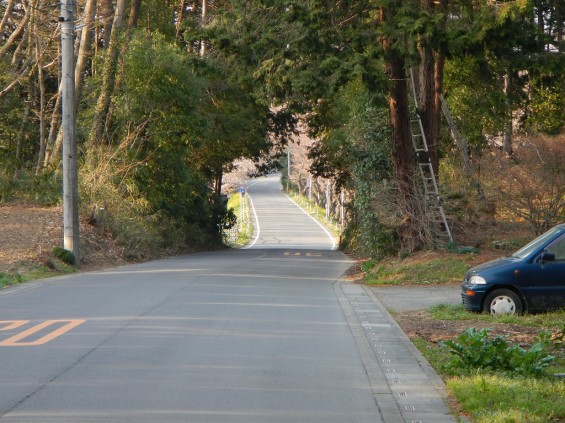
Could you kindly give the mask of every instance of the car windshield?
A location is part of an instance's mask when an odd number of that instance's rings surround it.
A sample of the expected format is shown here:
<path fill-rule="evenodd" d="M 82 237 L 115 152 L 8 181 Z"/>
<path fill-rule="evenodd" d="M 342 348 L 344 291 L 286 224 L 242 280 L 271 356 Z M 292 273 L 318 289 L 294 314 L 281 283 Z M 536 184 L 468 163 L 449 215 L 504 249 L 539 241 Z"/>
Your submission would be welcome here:
<path fill-rule="evenodd" d="M 556 227 L 541 235 L 523 247 L 519 250 L 512 254 L 512 257 L 522 259 L 528 256 L 537 250 L 561 231 L 562 230 Z"/>

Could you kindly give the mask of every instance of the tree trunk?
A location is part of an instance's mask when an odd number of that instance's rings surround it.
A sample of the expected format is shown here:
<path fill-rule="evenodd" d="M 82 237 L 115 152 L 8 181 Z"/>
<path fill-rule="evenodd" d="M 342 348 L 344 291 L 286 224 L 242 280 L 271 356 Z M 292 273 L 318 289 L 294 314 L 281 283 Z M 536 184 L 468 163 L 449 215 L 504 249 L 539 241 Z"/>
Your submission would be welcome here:
<path fill-rule="evenodd" d="M 131 32 L 133 28 L 137 27 L 139 16 L 141 4 L 141 0 L 131 0 L 130 12 L 128 22 L 128 33 L 130 33 Z"/>
<path fill-rule="evenodd" d="M 13 177 L 13 181 L 16 183 L 21 164 L 21 151 L 25 133 L 25 129 L 28 122 L 31 110 L 33 99 L 32 91 L 33 89 L 31 81 L 30 80 L 29 87 L 27 97 L 27 101 L 25 101 L 25 106 L 21 124 L 16 143 L 15 157 L 16 159 L 15 169 Z"/>
<path fill-rule="evenodd" d="M 75 104 L 75 110 L 78 110 L 78 106 L 80 101 L 84 84 L 84 77 L 90 53 L 92 42 L 92 36 L 97 0 L 88 0 L 85 6 L 83 20 L 85 25 L 82 29 L 80 40 L 80 45 L 75 70 L 75 93 L 76 97 Z"/>
<path fill-rule="evenodd" d="M 37 74 L 40 94 L 39 99 L 39 111 L 38 115 L 39 121 L 39 150 L 36 168 L 36 175 L 40 174 L 43 168 L 46 148 L 45 126 L 45 107 L 46 99 L 45 101 L 46 93 L 45 82 L 42 59 L 42 53 L 39 46 L 39 40 L 36 40 L 37 46 L 36 50 L 38 58 L 38 76 Z"/>
<path fill-rule="evenodd" d="M 35 172 L 36 176 L 40 174 L 43 167 L 45 151 L 45 117 L 46 95 L 45 79 L 43 65 L 43 49 L 40 31 L 42 24 L 40 20 L 41 15 L 38 12 L 42 6 L 41 0 L 32 0 L 29 5 L 30 11 L 29 24 L 30 28 L 27 32 L 29 51 L 33 51 L 35 58 L 37 74 L 37 87 L 39 88 L 38 109 L 36 113 L 38 119 L 39 135 L 39 146 Z"/>
<path fill-rule="evenodd" d="M 205 25 L 205 21 L 207 14 L 207 0 L 202 0 L 201 19 L 201 26 L 200 24 L 201 30 Z M 206 39 L 205 41 L 201 33 L 200 40 L 200 49 L 199 53 L 202 58 L 206 53 Z"/>
<path fill-rule="evenodd" d="M 55 158 L 59 158 L 60 152 L 56 150 L 62 146 L 62 133 L 61 126 L 59 125 L 61 118 L 61 105 L 62 87 L 60 82 L 51 119 L 50 129 L 47 140 L 44 164 L 44 168 L 51 164 L 55 165 Z M 57 143 L 59 134 L 61 134 L 61 141 Z"/>
<path fill-rule="evenodd" d="M 443 75 L 445 59 L 443 52 L 434 51 L 434 50 L 427 40 L 423 40 L 419 48 L 420 52 L 421 63 L 419 67 L 419 79 L 418 108 L 421 113 L 422 122 L 429 152 L 430 159 L 435 175 L 439 174 L 439 149 L 438 140 L 441 123 L 441 102 L 440 98 L 443 88 Z M 441 13 L 445 14 L 447 7 L 448 0 L 421 0 L 421 6 L 423 11 L 430 15 Z M 438 30 L 444 30 L 447 18 L 443 18 L 438 24 L 440 28 Z"/>
<path fill-rule="evenodd" d="M 421 242 L 418 238 L 417 229 L 415 225 L 416 213 L 418 209 L 418 200 L 415 194 L 415 183 L 414 178 L 416 162 L 410 127 L 410 119 L 408 103 L 408 87 L 404 55 L 400 52 L 396 51 L 390 38 L 382 37 L 380 41 L 384 52 L 385 72 L 389 80 L 389 107 L 392 144 L 392 153 L 394 168 L 394 177 L 398 190 L 397 203 L 399 208 L 398 212 L 402 214 L 402 222 L 397 231 L 400 238 L 401 249 L 410 252 L 417 248 Z M 394 10 L 381 8 L 379 18 L 381 23 L 386 25 L 389 14 Z M 399 2 L 392 6 L 399 6 Z"/>
<path fill-rule="evenodd" d="M 112 16 L 114 15 L 114 11 L 112 3 L 112 0 L 101 0 L 101 8 L 103 23 L 103 43 L 105 50 L 109 47 L 112 29 Z"/>
<path fill-rule="evenodd" d="M 564 52 L 563 38 L 563 34 L 564 30 L 563 27 L 563 23 L 565 11 L 565 5 L 561 2 L 557 2 L 554 9 L 555 15 L 555 27 L 556 41 L 559 52 Z"/>
<path fill-rule="evenodd" d="M 433 55 L 435 56 L 434 79 L 434 112 L 436 135 L 435 133 L 438 161 L 438 168 L 439 166 L 439 134 L 441 127 L 442 96 L 443 94 L 444 69 L 445 65 L 445 56 L 443 52 L 437 52 Z"/>
<path fill-rule="evenodd" d="M 103 141 L 105 127 L 111 100 L 111 95 L 113 94 L 116 78 L 116 71 L 118 59 L 119 47 L 119 34 L 122 29 L 125 10 L 127 0 L 118 0 L 113 22 L 109 48 L 106 54 L 106 61 L 104 65 L 101 92 L 95 110 L 94 119 L 89 138 L 89 144 L 92 146 L 101 144 Z"/>
<path fill-rule="evenodd" d="M 511 90 L 511 75 L 509 71 L 503 76 L 504 91 L 506 111 L 506 116 L 505 127 L 503 137 L 503 152 L 510 156 L 513 152 L 512 145 L 512 111 L 510 98 Z"/>
<path fill-rule="evenodd" d="M 438 175 L 439 165 L 439 161 L 437 143 L 438 131 L 437 122 L 438 124 L 437 113 L 435 106 L 435 70 L 434 55 L 432 49 L 428 47 L 422 47 L 420 50 L 421 63 L 419 67 L 419 83 L 418 108 L 422 122 L 430 159 L 435 175 Z"/>
<path fill-rule="evenodd" d="M 216 171 L 216 175 L 214 183 L 214 193 L 217 200 L 219 201 L 221 197 L 221 192 L 223 176 L 223 171 L 221 168 Z"/>
<path fill-rule="evenodd" d="M 187 2 L 187 0 L 180 0 L 180 5 L 177 17 L 176 28 L 176 33 L 175 37 L 177 41 L 179 44 L 183 42 L 181 35 L 182 35 L 181 31 L 184 18 L 184 13 L 186 8 Z"/>
<path fill-rule="evenodd" d="M 392 142 L 395 178 L 398 183 L 403 197 L 407 198 L 412 198 L 414 193 L 414 183 L 415 153 L 412 143 L 409 123 L 408 94 L 407 82 L 404 65 L 405 65 L 404 58 L 398 56 L 394 56 L 388 61 L 385 66 L 386 73 L 391 81 L 391 86 L 389 90 L 389 107 L 392 135 Z"/>

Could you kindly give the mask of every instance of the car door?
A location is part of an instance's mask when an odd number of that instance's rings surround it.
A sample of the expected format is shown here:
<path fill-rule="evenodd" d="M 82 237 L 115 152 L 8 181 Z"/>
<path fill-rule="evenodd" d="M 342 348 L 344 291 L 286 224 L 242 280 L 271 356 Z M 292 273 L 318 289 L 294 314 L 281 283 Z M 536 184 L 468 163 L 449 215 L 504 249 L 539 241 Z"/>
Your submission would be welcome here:
<path fill-rule="evenodd" d="M 524 288 L 524 293 L 528 300 L 530 309 L 542 310 L 543 309 L 555 309 L 565 307 L 565 234 L 562 234 L 560 237 L 548 244 L 542 253 L 535 257 L 530 267 L 530 281 L 529 286 Z M 542 256 L 543 252 L 555 255 L 555 260 L 542 260 Z"/>

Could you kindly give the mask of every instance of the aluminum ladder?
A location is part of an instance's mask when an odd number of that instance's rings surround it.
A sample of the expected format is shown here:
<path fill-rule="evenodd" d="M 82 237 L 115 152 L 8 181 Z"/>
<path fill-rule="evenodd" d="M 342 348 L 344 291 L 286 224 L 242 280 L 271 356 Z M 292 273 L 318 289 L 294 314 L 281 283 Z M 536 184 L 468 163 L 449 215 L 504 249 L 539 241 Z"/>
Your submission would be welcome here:
<path fill-rule="evenodd" d="M 409 71 L 414 110 L 410 119 L 410 128 L 413 145 L 416 155 L 416 160 L 423 185 L 426 204 L 426 208 L 432 212 L 432 219 L 435 224 L 436 228 L 432 228 L 432 233 L 436 239 L 447 238 L 449 243 L 453 243 L 452 233 L 447 220 L 443 206 L 443 202 L 439 193 L 438 184 L 437 179 L 431 161 L 422 122 L 421 117 L 417 109 L 417 96 L 415 87 L 413 70 L 411 67 Z"/>

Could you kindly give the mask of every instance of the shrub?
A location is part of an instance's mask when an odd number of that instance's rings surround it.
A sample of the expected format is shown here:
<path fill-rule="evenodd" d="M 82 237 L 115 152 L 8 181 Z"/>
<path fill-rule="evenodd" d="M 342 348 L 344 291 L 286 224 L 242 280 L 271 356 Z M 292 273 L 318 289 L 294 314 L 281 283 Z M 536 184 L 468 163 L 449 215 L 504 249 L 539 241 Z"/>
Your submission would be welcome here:
<path fill-rule="evenodd" d="M 52 254 L 63 262 L 69 265 L 74 266 L 76 262 L 76 258 L 74 254 L 70 251 L 58 246 L 57 246 L 52 249 Z"/>
<path fill-rule="evenodd" d="M 447 365 L 447 370 L 463 369 L 468 372 L 473 369 L 486 369 L 494 371 L 501 371 L 525 375 L 541 375 L 552 361 L 556 358 L 548 353 L 548 349 L 552 343 L 549 333 L 543 332 L 535 340 L 534 344 L 527 350 L 517 345 L 510 345 L 507 340 L 500 336 L 489 338 L 489 328 L 484 328 L 477 331 L 475 328 L 468 328 L 454 340 L 442 341 L 440 345 L 448 349 L 454 357 Z"/>
<path fill-rule="evenodd" d="M 562 88 L 559 86 L 564 82 L 559 80 L 544 84 L 540 80 L 536 83 L 532 84 L 530 108 L 531 113 L 527 118 L 526 125 L 537 131 L 547 134 L 558 134 L 562 128 L 565 122 L 563 114 L 563 106 L 565 102 Z"/>

